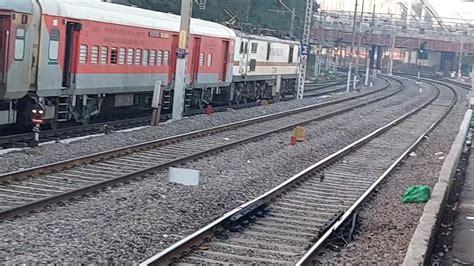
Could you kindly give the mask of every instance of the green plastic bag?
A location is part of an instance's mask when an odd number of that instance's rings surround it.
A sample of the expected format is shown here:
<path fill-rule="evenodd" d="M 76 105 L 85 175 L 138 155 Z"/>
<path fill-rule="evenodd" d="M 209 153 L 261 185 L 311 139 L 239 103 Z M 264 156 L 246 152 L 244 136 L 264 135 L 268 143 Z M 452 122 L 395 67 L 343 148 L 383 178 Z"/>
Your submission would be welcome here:
<path fill-rule="evenodd" d="M 402 197 L 402 202 L 405 203 L 425 203 L 429 201 L 431 197 L 431 188 L 428 186 L 413 186 L 408 188 L 405 192 Z"/>

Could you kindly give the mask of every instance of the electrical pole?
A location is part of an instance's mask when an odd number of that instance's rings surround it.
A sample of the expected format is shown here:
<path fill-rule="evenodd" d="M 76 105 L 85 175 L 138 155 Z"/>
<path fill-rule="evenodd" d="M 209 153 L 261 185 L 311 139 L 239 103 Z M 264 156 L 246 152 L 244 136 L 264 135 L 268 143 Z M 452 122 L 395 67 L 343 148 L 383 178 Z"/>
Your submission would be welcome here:
<path fill-rule="evenodd" d="M 181 0 L 181 21 L 179 39 L 179 43 L 178 50 L 172 52 L 176 52 L 177 56 L 176 72 L 175 76 L 174 87 L 174 94 L 173 103 L 172 120 L 181 120 L 183 116 L 184 108 L 185 95 L 186 85 L 186 71 L 188 52 L 188 48 L 190 29 L 190 23 L 192 15 L 193 0 Z"/>
<path fill-rule="evenodd" d="M 457 76 L 458 80 L 461 80 L 462 76 L 462 64 L 464 49 L 464 44 L 462 36 L 460 38 L 460 47 L 459 58 L 458 71 Z"/>
<path fill-rule="evenodd" d="M 304 25 L 304 30 L 303 35 L 302 46 L 300 56 L 300 63 L 298 75 L 298 82 L 297 99 L 303 99 L 304 95 L 305 83 L 307 66 L 307 62 L 309 50 L 310 38 L 312 20 L 313 14 L 313 10 L 314 0 L 307 0 L 306 7 L 306 11 Z"/>
<path fill-rule="evenodd" d="M 291 37 L 295 36 L 294 33 L 294 26 L 296 15 L 296 10 L 297 9 L 293 8 L 291 14 L 291 18 L 290 31 Z"/>
<path fill-rule="evenodd" d="M 350 92 L 350 84 L 352 76 L 353 56 L 355 41 L 356 28 L 357 10 L 358 4 L 358 0 L 356 0 L 355 3 L 354 15 L 353 20 L 352 39 L 350 54 L 349 61 L 349 66 L 347 80 L 347 84 L 346 91 L 349 92 Z"/>
<path fill-rule="evenodd" d="M 375 26 L 375 20 L 376 4 L 374 4 L 373 7 L 372 21 L 371 25 L 371 29 L 369 34 L 369 38 L 368 54 L 366 65 L 366 70 L 365 83 L 364 83 L 366 87 L 369 85 L 370 67 L 371 63 L 371 57 L 372 43 L 372 39 L 373 29 Z"/>
<path fill-rule="evenodd" d="M 353 89 L 356 90 L 357 84 L 357 80 L 359 68 L 360 56 L 360 51 L 362 40 L 362 34 L 361 29 L 362 31 L 362 25 L 364 13 L 365 0 L 362 0 L 361 12 L 359 26 L 359 36 L 358 41 L 356 63 L 354 77 Z"/>
<path fill-rule="evenodd" d="M 396 36 L 392 31 L 392 36 L 390 52 L 389 72 L 390 73 L 388 73 L 390 77 L 393 73 L 394 57 L 394 53 L 396 41 Z"/>

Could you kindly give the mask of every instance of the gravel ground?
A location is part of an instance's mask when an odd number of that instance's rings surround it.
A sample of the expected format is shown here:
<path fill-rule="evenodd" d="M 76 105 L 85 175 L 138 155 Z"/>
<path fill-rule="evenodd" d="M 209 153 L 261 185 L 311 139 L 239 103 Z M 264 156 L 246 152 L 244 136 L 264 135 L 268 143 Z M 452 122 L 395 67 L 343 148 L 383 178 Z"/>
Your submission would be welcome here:
<path fill-rule="evenodd" d="M 130 132 L 117 132 L 111 135 L 94 137 L 67 144 L 61 143 L 46 145 L 33 149 L 28 149 L 0 155 L 0 173 L 4 173 L 55 162 L 66 160 L 72 158 L 109 150 L 129 145 L 137 144 L 162 138 L 185 133 L 238 121 L 279 112 L 295 108 L 345 97 L 355 94 L 353 93 L 347 94 L 335 94 L 328 98 L 310 98 L 299 101 L 289 101 L 273 104 L 269 106 L 255 107 L 233 111 L 216 113 L 211 116 L 205 115 L 201 115 L 185 118 L 180 121 L 167 123 L 163 124 L 156 128 L 146 128 L 141 130 Z M 374 88 L 380 88 L 385 85 L 384 81 L 380 79 L 376 81 Z"/>
<path fill-rule="evenodd" d="M 355 240 L 346 247 L 339 253 L 330 252 L 317 258 L 319 262 L 330 264 L 343 264 L 347 263 L 354 264 L 382 263 L 392 265 L 401 264 L 404 259 L 407 249 L 424 209 L 425 204 L 403 204 L 400 199 L 405 189 L 413 185 L 427 185 L 433 187 L 436 183 L 445 157 L 449 151 L 458 131 L 466 110 L 465 101 L 455 107 L 443 122 L 429 135 L 429 139 L 423 141 L 421 145 L 415 150 L 417 156 L 408 158 L 402 166 L 398 167 L 396 171 L 381 188 L 378 192 L 360 213 L 361 226 Z M 460 89 L 460 99 L 465 99 L 465 92 Z"/>
<path fill-rule="evenodd" d="M 0 256 L 4 263 L 38 262 L 45 263 L 90 263 L 111 262 L 119 264 L 126 263 L 135 263 L 145 259 L 217 218 L 234 207 L 263 193 L 309 165 L 399 116 L 419 103 L 421 98 L 426 98 L 427 91 L 420 98 L 417 91 L 412 89 L 386 100 L 325 121 L 314 123 L 306 127 L 308 141 L 295 147 L 288 146 L 290 133 L 275 134 L 258 142 L 246 144 L 207 158 L 186 164 L 185 167 L 201 170 L 201 184 L 197 187 L 188 187 L 167 183 L 167 172 L 161 172 L 120 187 L 108 189 L 99 194 L 90 195 L 76 202 L 68 203 L 64 206 L 55 206 L 47 210 L 19 219 L 0 222 L 1 233 Z"/>

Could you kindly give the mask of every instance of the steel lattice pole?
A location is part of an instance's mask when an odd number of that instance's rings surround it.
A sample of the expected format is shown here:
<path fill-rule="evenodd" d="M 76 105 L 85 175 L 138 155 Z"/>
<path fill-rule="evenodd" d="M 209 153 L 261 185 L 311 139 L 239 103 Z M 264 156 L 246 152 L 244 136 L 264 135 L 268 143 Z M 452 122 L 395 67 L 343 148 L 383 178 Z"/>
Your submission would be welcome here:
<path fill-rule="evenodd" d="M 298 75 L 298 80 L 297 99 L 303 99 L 304 95 L 305 84 L 307 64 L 308 54 L 303 52 L 308 52 L 309 45 L 310 41 L 311 26 L 312 22 L 314 0 L 307 0 L 305 20 L 304 23 L 304 29 L 302 43 L 302 47 L 300 55 L 300 61 Z"/>

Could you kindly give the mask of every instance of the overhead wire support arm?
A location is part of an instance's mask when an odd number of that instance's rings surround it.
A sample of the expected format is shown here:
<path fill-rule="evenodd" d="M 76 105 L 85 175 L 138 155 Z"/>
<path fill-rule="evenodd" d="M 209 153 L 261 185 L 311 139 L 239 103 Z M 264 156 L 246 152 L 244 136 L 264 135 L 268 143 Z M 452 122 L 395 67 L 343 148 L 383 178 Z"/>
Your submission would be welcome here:
<path fill-rule="evenodd" d="M 314 0 L 307 0 L 305 16 L 303 36 L 302 41 L 302 45 L 300 55 L 300 61 L 298 75 L 298 80 L 297 99 L 303 99 L 304 95 L 305 83 L 307 66 L 307 62 L 309 50 L 310 39 L 313 11 Z"/>

